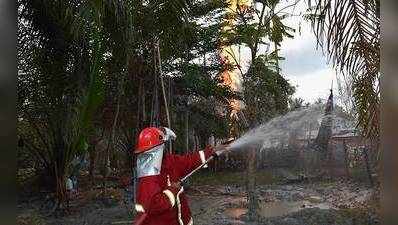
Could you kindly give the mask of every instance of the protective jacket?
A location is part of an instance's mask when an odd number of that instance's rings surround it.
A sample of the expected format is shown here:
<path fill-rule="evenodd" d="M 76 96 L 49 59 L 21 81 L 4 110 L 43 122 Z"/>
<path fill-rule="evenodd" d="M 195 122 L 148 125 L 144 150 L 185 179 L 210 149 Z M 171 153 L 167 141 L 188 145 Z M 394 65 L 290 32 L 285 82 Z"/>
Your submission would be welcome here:
<path fill-rule="evenodd" d="M 160 174 L 156 175 L 140 177 L 138 181 L 137 190 L 137 204 L 134 206 L 138 214 L 136 218 L 142 220 L 142 225 L 192 225 L 193 221 L 187 199 L 182 186 L 180 190 L 178 190 L 169 185 L 174 182 L 178 182 L 183 177 L 206 161 L 214 152 L 211 147 L 207 147 L 204 151 L 199 151 L 185 155 L 165 154 L 163 157 Z"/>

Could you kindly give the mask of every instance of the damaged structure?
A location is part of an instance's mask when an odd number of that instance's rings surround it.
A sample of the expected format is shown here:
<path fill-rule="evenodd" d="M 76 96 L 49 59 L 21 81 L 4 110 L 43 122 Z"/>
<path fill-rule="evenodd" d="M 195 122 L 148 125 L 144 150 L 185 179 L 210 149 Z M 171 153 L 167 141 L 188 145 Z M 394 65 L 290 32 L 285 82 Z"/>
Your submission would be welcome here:
<path fill-rule="evenodd" d="M 372 152 L 373 146 L 370 140 L 364 139 L 356 129 L 355 120 L 343 111 L 341 107 L 334 105 L 333 93 L 330 89 L 330 94 L 327 100 L 326 104 L 320 104 L 310 108 L 305 108 L 300 111 L 283 116 L 264 129 L 264 143 L 261 148 L 257 151 L 256 163 L 258 169 L 274 170 L 279 168 L 292 169 L 299 172 L 305 176 L 312 176 L 315 174 L 321 174 L 332 177 L 350 177 L 353 170 L 362 170 L 370 180 L 374 170 L 373 162 L 375 156 Z M 216 165 L 212 165 L 214 170 L 244 170 L 246 165 L 245 162 L 247 155 L 244 151 L 238 151 L 224 157 L 224 160 L 219 160 Z"/>

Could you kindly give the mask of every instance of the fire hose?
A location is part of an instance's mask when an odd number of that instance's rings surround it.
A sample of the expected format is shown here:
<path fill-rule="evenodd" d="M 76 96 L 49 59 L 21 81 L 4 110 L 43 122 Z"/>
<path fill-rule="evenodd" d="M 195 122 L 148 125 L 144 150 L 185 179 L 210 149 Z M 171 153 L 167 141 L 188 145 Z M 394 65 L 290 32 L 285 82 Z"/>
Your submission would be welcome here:
<path fill-rule="evenodd" d="M 217 157 L 222 154 L 228 151 L 230 151 L 229 150 L 226 145 L 229 145 L 232 141 L 233 143 L 234 139 L 231 139 L 227 141 L 222 143 L 221 146 L 224 146 L 224 149 L 216 152 L 212 155 L 203 163 L 189 173 L 187 175 L 180 179 L 180 182 L 183 183 L 185 181 L 195 173 L 206 165 L 216 157 Z"/>
<path fill-rule="evenodd" d="M 225 152 L 229 151 L 230 150 L 226 148 L 225 150 L 221 150 L 216 153 L 212 155 L 203 163 L 199 166 L 197 167 L 185 176 L 184 177 L 180 179 L 181 184 L 182 183 L 188 179 L 190 177 L 196 172 L 202 168 L 215 158 L 224 153 Z"/>

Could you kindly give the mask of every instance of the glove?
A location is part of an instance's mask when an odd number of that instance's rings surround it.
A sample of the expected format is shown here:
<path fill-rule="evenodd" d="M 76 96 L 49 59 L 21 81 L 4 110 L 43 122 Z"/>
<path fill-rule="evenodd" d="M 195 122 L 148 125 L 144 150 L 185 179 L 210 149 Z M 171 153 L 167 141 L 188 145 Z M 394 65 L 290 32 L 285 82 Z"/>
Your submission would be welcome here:
<path fill-rule="evenodd" d="M 163 127 L 165 136 L 164 139 L 164 141 L 173 140 L 177 139 L 176 138 L 176 134 L 170 129 L 166 127 Z"/>
<path fill-rule="evenodd" d="M 179 190 L 180 190 L 182 185 L 181 182 L 173 182 L 171 185 L 171 187 L 176 189 Z"/>

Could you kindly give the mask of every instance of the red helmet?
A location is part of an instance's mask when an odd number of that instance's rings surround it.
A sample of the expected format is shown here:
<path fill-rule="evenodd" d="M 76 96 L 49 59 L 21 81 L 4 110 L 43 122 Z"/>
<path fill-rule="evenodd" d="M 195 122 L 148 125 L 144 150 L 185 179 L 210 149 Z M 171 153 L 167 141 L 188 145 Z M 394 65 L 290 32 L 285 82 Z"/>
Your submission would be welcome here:
<path fill-rule="evenodd" d="M 149 127 L 144 129 L 143 129 L 139 135 L 137 144 L 134 153 L 138 154 L 146 151 L 151 149 L 152 148 L 161 144 L 164 143 L 164 134 L 161 130 L 161 129 L 154 127 Z"/>

